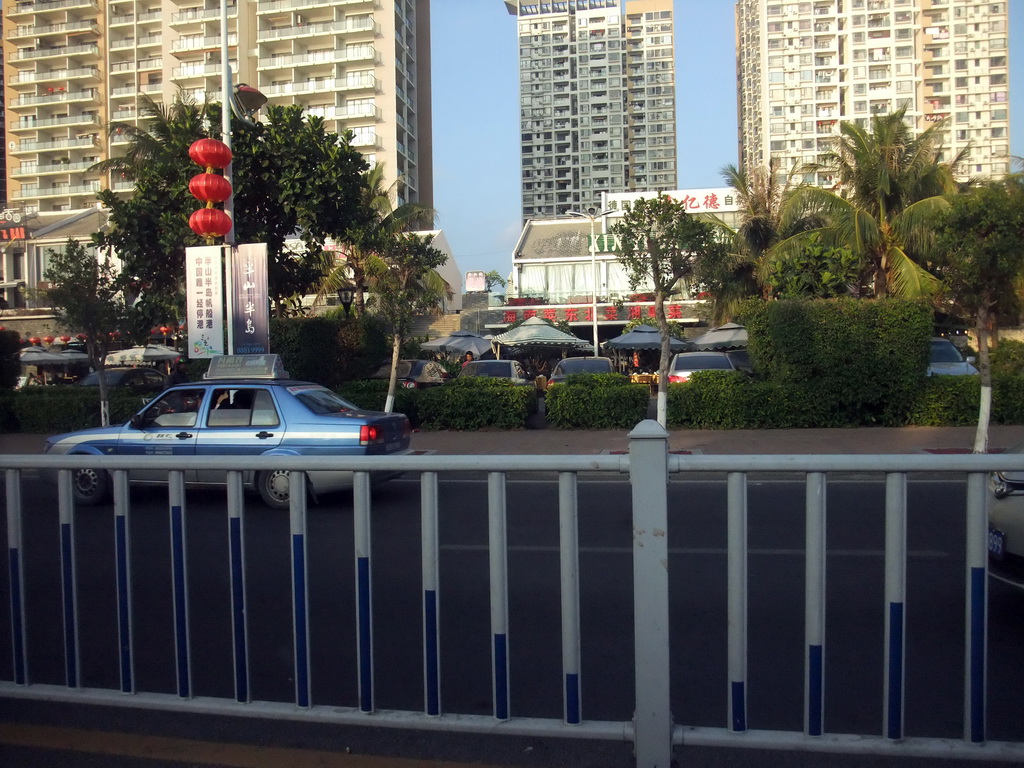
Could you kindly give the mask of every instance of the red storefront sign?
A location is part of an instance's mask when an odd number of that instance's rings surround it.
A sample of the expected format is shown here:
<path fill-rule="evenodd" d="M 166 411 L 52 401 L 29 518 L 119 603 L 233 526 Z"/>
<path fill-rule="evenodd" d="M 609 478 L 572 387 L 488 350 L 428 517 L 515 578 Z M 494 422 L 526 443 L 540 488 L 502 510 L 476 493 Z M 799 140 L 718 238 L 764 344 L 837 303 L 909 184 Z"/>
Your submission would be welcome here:
<path fill-rule="evenodd" d="M 593 322 L 593 307 L 586 307 L 545 308 L 540 310 L 531 308 L 522 310 L 512 309 L 503 310 L 502 322 L 508 324 L 538 316 L 553 322 L 565 321 L 570 323 L 585 322 Z M 636 305 L 619 307 L 614 305 L 606 305 L 599 308 L 598 321 L 608 322 L 627 321 L 645 318 L 654 318 L 656 313 L 654 305 L 640 306 Z M 684 320 L 683 304 L 665 304 L 667 318 L 671 320 Z"/>

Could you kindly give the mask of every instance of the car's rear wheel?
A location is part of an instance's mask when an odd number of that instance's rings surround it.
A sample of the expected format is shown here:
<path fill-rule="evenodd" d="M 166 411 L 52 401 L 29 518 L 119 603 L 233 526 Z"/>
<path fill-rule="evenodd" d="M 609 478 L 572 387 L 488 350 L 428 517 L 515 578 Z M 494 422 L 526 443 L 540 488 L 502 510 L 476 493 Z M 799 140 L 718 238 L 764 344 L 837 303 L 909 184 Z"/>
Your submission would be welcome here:
<path fill-rule="evenodd" d="M 256 485 L 261 497 L 266 505 L 274 509 L 288 510 L 290 505 L 290 483 L 289 472 L 285 470 L 275 470 L 267 472 L 261 472 L 258 476 Z"/>
<path fill-rule="evenodd" d="M 90 468 L 81 468 L 73 471 L 72 476 L 72 485 L 73 495 L 77 503 L 86 506 L 93 506 L 103 503 L 110 494 L 110 478 L 106 471 Z"/>

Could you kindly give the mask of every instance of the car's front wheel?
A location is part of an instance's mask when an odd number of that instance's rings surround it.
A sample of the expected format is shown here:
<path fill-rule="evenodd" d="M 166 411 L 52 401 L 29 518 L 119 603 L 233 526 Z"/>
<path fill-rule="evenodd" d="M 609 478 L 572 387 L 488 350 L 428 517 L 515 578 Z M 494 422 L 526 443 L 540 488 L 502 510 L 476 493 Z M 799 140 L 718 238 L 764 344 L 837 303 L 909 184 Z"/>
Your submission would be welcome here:
<path fill-rule="evenodd" d="M 103 503 L 107 498 L 110 492 L 110 478 L 106 471 L 90 468 L 81 468 L 73 471 L 72 476 L 72 485 L 73 495 L 77 503 L 86 506 L 93 506 Z"/>
<path fill-rule="evenodd" d="M 285 470 L 275 470 L 267 472 L 262 472 L 258 475 L 256 485 L 261 497 L 266 505 L 274 509 L 288 510 L 290 505 L 290 483 L 289 472 Z"/>

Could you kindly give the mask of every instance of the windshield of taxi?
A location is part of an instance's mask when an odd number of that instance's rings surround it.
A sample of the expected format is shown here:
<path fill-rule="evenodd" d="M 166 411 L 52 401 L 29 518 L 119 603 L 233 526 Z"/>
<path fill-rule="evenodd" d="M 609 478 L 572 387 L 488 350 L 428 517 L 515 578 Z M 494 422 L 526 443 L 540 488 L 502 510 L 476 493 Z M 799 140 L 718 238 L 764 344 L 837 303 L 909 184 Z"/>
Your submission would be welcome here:
<path fill-rule="evenodd" d="M 297 400 L 313 413 L 319 415 L 326 415 L 356 410 L 356 406 L 345 400 L 329 389 L 319 386 L 311 385 L 305 386 L 288 387 L 288 391 L 294 395 Z"/>

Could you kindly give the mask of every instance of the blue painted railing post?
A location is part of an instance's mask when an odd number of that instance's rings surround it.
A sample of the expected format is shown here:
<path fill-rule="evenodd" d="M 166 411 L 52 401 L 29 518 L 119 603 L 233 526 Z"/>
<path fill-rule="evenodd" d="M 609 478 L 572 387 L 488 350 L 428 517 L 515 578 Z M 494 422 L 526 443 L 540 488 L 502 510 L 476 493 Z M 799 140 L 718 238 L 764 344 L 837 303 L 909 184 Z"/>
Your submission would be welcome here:
<path fill-rule="evenodd" d="M 987 609 L 987 565 L 988 561 L 987 540 L 987 475 L 975 472 L 967 476 L 966 564 L 967 574 L 965 660 L 965 689 L 964 739 L 972 743 L 980 744 L 986 741 Z"/>
<path fill-rule="evenodd" d="M 20 471 L 12 469 L 5 470 L 9 574 L 14 682 L 22 686 L 28 684 L 27 665 L 27 646 L 23 556 L 21 484 Z"/>
<path fill-rule="evenodd" d="M 826 573 L 826 477 L 824 473 L 812 472 L 807 474 L 805 493 L 805 660 L 805 735 L 820 736 L 824 733 L 824 665 Z"/>
<path fill-rule="evenodd" d="M 633 517 L 634 640 L 636 705 L 634 715 L 636 764 L 638 768 L 665 768 L 670 765 L 672 750 L 672 721 L 670 707 L 669 609 L 667 519 L 668 455 L 668 432 L 654 420 L 644 420 L 629 433 L 630 479 L 632 489 Z"/>

